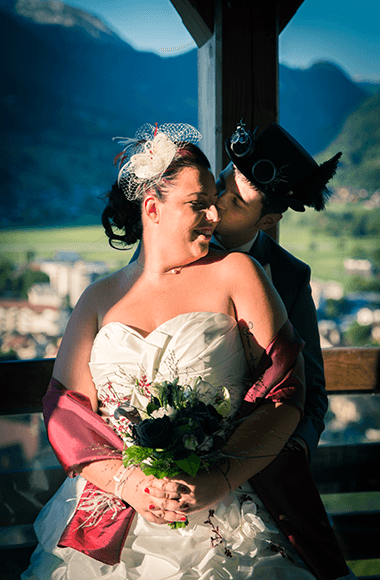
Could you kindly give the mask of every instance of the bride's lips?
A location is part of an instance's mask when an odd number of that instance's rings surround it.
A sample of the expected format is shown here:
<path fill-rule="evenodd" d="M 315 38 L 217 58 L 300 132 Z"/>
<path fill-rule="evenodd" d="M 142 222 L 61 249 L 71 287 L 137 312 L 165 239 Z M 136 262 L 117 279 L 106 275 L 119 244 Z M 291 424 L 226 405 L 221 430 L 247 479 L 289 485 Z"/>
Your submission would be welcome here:
<path fill-rule="evenodd" d="M 197 235 L 205 238 L 205 240 L 210 240 L 212 236 L 213 232 L 213 228 L 200 228 L 202 229 L 198 229 L 194 230 Z"/>

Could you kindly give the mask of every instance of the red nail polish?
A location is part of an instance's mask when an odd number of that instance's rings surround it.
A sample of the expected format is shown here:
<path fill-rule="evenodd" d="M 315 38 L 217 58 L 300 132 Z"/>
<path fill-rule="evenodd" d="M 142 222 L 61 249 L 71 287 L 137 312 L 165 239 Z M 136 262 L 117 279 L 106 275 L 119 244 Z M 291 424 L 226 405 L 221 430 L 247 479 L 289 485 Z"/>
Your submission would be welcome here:
<path fill-rule="evenodd" d="M 150 491 L 148 487 L 147 486 L 144 490 L 144 492 L 149 494 L 150 492 Z"/>
<path fill-rule="evenodd" d="M 148 508 L 150 510 L 154 510 L 155 508 L 155 506 L 151 504 L 150 504 Z"/>

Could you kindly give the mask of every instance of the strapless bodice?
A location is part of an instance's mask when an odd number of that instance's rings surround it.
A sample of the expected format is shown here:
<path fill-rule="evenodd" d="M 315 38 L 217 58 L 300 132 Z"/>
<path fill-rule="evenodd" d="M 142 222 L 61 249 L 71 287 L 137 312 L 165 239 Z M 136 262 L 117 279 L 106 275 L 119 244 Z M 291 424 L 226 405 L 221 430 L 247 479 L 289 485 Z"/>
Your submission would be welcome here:
<path fill-rule="evenodd" d="M 235 319 L 223 313 L 205 312 L 192 312 L 179 315 L 165 322 L 145 337 L 132 327 L 118 322 L 111 322 L 102 327 L 95 338 L 91 354 L 90 367 L 100 403 L 100 411 L 104 419 L 119 431 L 118 426 L 113 417 L 113 413 L 119 404 L 128 401 L 136 402 L 140 396 L 145 397 L 143 392 L 144 384 L 179 378 L 180 384 L 189 384 L 199 377 L 213 388 L 205 393 L 205 402 L 212 402 L 208 398 L 218 389 L 227 388 L 231 398 L 231 416 L 238 409 L 247 386 L 248 369 L 238 327 Z"/>
<path fill-rule="evenodd" d="M 58 580 L 81 578 L 137 579 L 176 580 L 236 579 L 275 580 L 316 580 L 303 566 L 295 562 L 296 556 L 292 548 L 280 534 L 248 482 L 211 507 L 190 515 L 188 527 L 174 530 L 165 525 L 157 525 L 136 514 L 123 547 L 120 564 L 108 565 L 92 558 L 81 551 L 58 545 L 63 531 L 75 512 L 87 481 L 80 476 L 67 478 L 56 494 L 45 506 L 35 524 L 39 545 L 33 556 L 33 565 L 21 578 L 33 580 Z M 103 418 L 122 437 L 123 425 L 114 418 L 114 411 L 123 402 L 129 401 L 139 408 L 139 397 L 146 402 L 150 383 L 179 378 L 180 384 L 189 384 L 201 376 L 202 382 L 199 398 L 210 403 L 220 389 L 227 388 L 231 398 L 230 417 L 236 412 L 247 389 L 248 370 L 236 320 L 228 315 L 210 312 L 194 312 L 181 314 L 165 322 L 144 338 L 138 331 L 124 324 L 113 322 L 106 324 L 96 336 L 91 353 L 90 368 L 100 401 L 100 411 Z M 270 548 L 281 546 L 281 553 Z M 96 525 L 102 525 L 100 518 Z"/>

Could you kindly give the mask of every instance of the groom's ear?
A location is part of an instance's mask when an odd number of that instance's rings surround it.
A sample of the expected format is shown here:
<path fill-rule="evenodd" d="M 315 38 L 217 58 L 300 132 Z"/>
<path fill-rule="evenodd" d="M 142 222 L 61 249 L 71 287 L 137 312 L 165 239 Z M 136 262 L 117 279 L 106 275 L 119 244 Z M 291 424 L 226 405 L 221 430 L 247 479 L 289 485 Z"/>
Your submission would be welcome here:
<path fill-rule="evenodd" d="M 263 231 L 275 226 L 282 218 L 284 214 L 278 213 L 268 213 L 261 218 L 257 224 L 258 227 Z"/>
<path fill-rule="evenodd" d="M 148 195 L 145 199 L 144 202 L 143 209 L 146 215 L 152 222 L 157 223 L 158 223 L 159 219 L 159 209 L 156 196 L 152 195 Z"/>

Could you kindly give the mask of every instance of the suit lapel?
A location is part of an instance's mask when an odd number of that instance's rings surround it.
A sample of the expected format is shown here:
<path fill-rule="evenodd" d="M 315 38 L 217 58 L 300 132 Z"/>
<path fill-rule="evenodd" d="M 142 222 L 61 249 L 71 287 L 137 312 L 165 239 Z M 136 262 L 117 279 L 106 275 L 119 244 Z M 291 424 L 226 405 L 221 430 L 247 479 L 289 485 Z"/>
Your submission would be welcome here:
<path fill-rule="evenodd" d="M 271 238 L 261 231 L 259 231 L 258 235 L 250 250 L 249 254 L 259 262 L 266 272 L 271 281 L 273 282 L 273 268 L 276 257 L 272 250 Z"/>
<path fill-rule="evenodd" d="M 270 241 L 272 240 L 263 232 L 259 231 L 258 235 L 250 250 L 249 254 L 253 257 L 265 268 L 266 264 L 272 265 L 273 255 Z"/>

